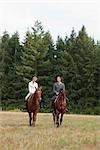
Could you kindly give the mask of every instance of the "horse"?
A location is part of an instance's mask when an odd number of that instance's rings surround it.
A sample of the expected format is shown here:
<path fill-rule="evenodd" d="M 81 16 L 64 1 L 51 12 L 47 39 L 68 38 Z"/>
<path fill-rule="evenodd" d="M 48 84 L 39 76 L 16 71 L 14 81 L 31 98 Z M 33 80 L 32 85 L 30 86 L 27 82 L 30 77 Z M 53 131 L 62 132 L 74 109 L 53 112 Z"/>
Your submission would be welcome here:
<path fill-rule="evenodd" d="M 66 97 L 64 91 L 63 93 L 63 89 L 62 91 L 61 89 L 58 95 L 55 100 L 54 105 L 54 109 L 52 115 L 53 113 L 53 118 L 54 124 L 58 125 L 57 126 L 58 128 L 60 124 L 61 125 L 63 120 L 63 116 L 66 111 Z"/>
<path fill-rule="evenodd" d="M 40 107 L 41 96 L 42 92 L 41 87 L 37 88 L 39 89 L 36 89 L 35 93 L 31 95 L 27 101 L 26 105 L 27 111 L 29 115 L 29 125 L 32 126 L 32 124 L 35 128 L 36 117 Z M 31 122 L 33 118 L 33 123 L 31 123 Z M 32 115 L 33 113 L 33 117 Z"/>

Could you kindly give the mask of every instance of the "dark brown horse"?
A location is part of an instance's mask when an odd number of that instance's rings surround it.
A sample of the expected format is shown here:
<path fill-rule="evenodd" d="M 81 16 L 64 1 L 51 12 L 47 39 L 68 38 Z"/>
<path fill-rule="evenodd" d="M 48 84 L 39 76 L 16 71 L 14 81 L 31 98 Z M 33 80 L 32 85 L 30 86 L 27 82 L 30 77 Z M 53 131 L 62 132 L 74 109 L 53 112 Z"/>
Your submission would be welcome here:
<path fill-rule="evenodd" d="M 66 111 L 66 100 L 65 93 L 61 90 L 59 93 L 59 94 L 56 99 L 54 104 L 54 108 L 53 115 L 54 125 L 56 122 L 57 127 L 60 127 L 58 126 L 62 124 L 63 116 Z"/>
<path fill-rule="evenodd" d="M 34 94 L 31 95 L 33 96 L 30 96 L 27 102 L 27 106 L 26 104 L 27 108 L 27 112 L 29 113 L 29 123 L 31 127 L 31 125 L 35 126 L 36 118 L 38 112 L 40 107 L 41 93 L 42 93 L 41 88 L 40 88 L 36 89 L 36 90 Z M 33 118 L 33 123 L 31 123 L 31 122 Z"/>

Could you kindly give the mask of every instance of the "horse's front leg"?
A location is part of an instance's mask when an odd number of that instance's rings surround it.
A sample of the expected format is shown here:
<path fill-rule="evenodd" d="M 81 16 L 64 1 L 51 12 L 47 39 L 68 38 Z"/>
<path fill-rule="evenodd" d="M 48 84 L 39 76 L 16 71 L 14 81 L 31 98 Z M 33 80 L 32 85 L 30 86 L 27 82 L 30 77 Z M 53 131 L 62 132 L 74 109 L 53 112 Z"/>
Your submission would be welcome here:
<path fill-rule="evenodd" d="M 33 112 L 33 126 L 35 127 L 36 118 L 37 112 Z"/>
<path fill-rule="evenodd" d="M 63 112 L 61 115 L 60 122 L 60 126 L 62 124 L 63 118 Z"/>
<path fill-rule="evenodd" d="M 56 122 L 58 128 L 59 126 L 59 112 L 57 112 L 56 115 Z"/>
<path fill-rule="evenodd" d="M 29 111 L 29 124 L 31 127 L 31 119 L 32 121 L 31 113 Z"/>

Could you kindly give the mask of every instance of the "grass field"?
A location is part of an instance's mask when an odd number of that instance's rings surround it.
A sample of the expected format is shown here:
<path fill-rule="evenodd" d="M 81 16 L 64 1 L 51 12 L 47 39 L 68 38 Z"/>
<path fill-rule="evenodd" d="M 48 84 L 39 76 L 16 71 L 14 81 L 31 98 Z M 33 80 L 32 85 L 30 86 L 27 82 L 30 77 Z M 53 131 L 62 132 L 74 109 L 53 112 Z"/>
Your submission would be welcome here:
<path fill-rule="evenodd" d="M 63 123 L 61 127 L 57 128 L 54 125 L 52 119 L 52 115 L 50 114 L 38 114 L 37 119 L 36 127 L 30 127 L 28 124 L 28 115 L 27 113 L 17 112 L 0 112 L 0 150 L 100 150 L 100 116 L 96 116 L 76 115 L 66 115 L 65 114 Z"/>

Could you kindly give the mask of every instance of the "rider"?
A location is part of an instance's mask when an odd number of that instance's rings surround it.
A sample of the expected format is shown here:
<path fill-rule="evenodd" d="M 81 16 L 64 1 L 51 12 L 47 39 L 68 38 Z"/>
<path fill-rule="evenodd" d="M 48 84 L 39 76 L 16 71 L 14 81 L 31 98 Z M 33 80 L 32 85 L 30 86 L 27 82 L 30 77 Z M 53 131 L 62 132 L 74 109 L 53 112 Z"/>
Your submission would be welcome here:
<path fill-rule="evenodd" d="M 60 90 L 64 90 L 62 91 L 65 92 L 65 84 L 63 82 L 62 84 L 61 77 L 59 76 L 56 77 L 56 82 L 54 83 L 53 90 L 54 95 L 51 100 L 51 113 L 53 110 L 54 106 L 54 102 L 60 91 Z"/>
<path fill-rule="evenodd" d="M 28 83 L 28 88 L 29 92 L 26 96 L 25 99 L 26 102 L 30 96 L 35 93 L 35 92 L 38 87 L 38 83 L 35 81 L 37 81 L 37 77 L 35 76 L 33 76 L 32 79 L 33 80 Z"/>

